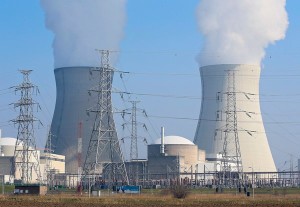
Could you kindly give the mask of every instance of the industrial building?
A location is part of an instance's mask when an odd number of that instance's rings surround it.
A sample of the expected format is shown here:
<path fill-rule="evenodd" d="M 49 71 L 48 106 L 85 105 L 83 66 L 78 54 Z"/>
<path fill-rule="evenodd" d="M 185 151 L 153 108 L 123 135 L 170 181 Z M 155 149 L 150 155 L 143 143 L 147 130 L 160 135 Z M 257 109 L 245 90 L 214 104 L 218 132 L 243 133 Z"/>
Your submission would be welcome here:
<path fill-rule="evenodd" d="M 149 174 L 163 174 L 168 173 L 172 174 L 182 172 L 189 172 L 194 169 L 200 163 L 205 163 L 205 151 L 199 149 L 198 146 L 189 140 L 183 137 L 177 136 L 166 136 L 162 142 L 162 138 L 158 139 L 152 144 L 148 145 L 148 162 Z"/>
<path fill-rule="evenodd" d="M 163 185 L 170 185 L 170 182 L 183 183 L 185 179 L 189 181 L 200 179 L 200 175 L 206 174 L 205 176 L 207 180 L 214 180 L 214 174 L 220 166 L 214 162 L 207 162 L 205 158 L 205 151 L 198 148 L 199 147 L 186 138 L 178 136 L 166 136 L 156 140 L 152 143 L 148 145 L 147 150 L 148 152 L 147 159 L 138 159 L 125 162 L 126 170 L 128 174 L 130 184 L 142 185 L 145 187 L 150 187 L 154 184 Z M 65 184 L 71 187 L 75 187 L 78 181 L 80 180 L 78 174 L 69 174 L 56 174 L 53 179 L 54 183 L 61 184 Z M 117 180 L 118 184 L 122 182 L 122 180 Z M 105 182 L 105 178 L 99 178 Z M 104 170 L 103 174 L 109 173 Z"/>
<path fill-rule="evenodd" d="M 17 167 L 15 165 L 15 174 L 11 180 L 12 164 L 14 163 L 14 159 L 21 159 L 18 157 L 14 158 L 14 155 L 16 140 L 15 138 L 7 137 L 1 138 L 0 136 L 0 164 L 1 168 L 0 170 L 0 174 L 4 176 L 4 179 L 5 183 L 12 182 L 13 182 L 13 178 L 17 183 L 21 178 L 21 173 L 20 175 L 21 170 Z M 65 156 L 61 155 L 53 154 L 48 154 L 42 151 L 38 150 L 36 150 L 39 158 L 39 160 L 35 162 L 39 162 L 40 169 L 41 175 L 41 182 L 46 181 L 47 179 L 46 168 L 45 170 L 47 163 L 49 166 L 49 172 L 54 173 L 52 174 L 59 173 L 65 173 Z M 32 169 L 32 183 L 38 183 L 38 175 Z M 21 148 L 23 146 L 17 146 Z"/>
<path fill-rule="evenodd" d="M 194 143 L 201 149 L 205 150 L 207 161 L 221 162 L 224 144 L 224 140 L 228 131 L 233 130 L 225 127 L 229 125 L 228 116 L 235 114 L 236 118 L 233 121 L 235 122 L 235 131 L 238 135 L 238 139 L 240 147 L 241 159 L 244 173 L 253 170 L 256 172 L 276 172 L 276 168 L 274 162 L 269 146 L 261 114 L 259 94 L 260 66 L 254 65 L 229 64 L 227 65 L 217 65 L 205 66 L 200 69 L 202 81 L 202 100 L 200 117 L 194 140 Z M 226 141 L 227 145 L 227 155 L 235 156 L 236 151 L 235 144 L 235 140 L 230 139 Z M 228 111 L 228 105 L 236 104 L 234 111 Z M 229 96 L 235 96 L 235 102 L 230 101 Z"/>
<path fill-rule="evenodd" d="M 200 174 L 206 172 L 215 172 L 217 169 L 217 164 L 213 162 L 207 162 L 205 158 L 205 151 L 198 148 L 199 147 L 189 140 L 183 137 L 177 136 L 165 136 L 164 138 L 160 138 L 156 140 L 152 143 L 148 145 L 148 152 L 147 159 L 143 160 L 135 160 L 125 163 L 126 167 L 129 177 L 132 182 L 136 182 L 135 179 L 140 181 L 143 180 L 178 179 L 183 178 L 193 179 L 193 174 Z M 134 176 L 137 171 L 138 179 Z"/>

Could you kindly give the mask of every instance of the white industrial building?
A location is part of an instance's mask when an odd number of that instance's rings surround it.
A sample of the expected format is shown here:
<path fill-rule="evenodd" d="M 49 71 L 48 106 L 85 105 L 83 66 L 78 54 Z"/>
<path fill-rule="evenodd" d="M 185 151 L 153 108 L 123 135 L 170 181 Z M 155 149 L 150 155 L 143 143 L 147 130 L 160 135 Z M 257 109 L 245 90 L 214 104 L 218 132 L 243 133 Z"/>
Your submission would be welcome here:
<path fill-rule="evenodd" d="M 16 166 L 15 173 L 12 180 L 10 175 L 11 175 L 13 160 L 14 162 L 14 155 L 16 140 L 16 138 L 6 137 L 2 138 L 1 136 L 0 139 L 0 174 L 4 176 L 6 184 L 8 182 L 13 182 L 13 178 L 15 180 L 20 180 L 21 178 L 21 171 L 20 166 Z M 47 176 L 45 170 L 46 166 L 46 162 L 48 162 L 49 166 L 49 171 L 52 173 L 65 173 L 65 156 L 54 154 L 44 153 L 43 151 L 37 150 L 36 149 L 39 159 L 39 163 L 41 175 L 42 182 L 47 180 Z M 38 179 L 38 175 L 36 174 L 34 170 L 32 170 L 32 183 L 36 183 Z M 32 158 L 31 162 L 37 162 L 37 161 Z M 21 159 L 21 157 L 17 157 L 16 159 Z M 22 145 L 21 145 L 17 147 L 22 147 Z"/>

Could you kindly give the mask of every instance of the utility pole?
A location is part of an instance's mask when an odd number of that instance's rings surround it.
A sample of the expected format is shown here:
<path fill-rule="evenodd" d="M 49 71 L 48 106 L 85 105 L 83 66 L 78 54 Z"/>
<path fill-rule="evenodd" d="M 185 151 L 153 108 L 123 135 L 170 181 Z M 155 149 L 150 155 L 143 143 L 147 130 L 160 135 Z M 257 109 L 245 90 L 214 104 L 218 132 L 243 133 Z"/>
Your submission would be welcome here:
<path fill-rule="evenodd" d="M 37 86 L 33 85 L 30 81 L 29 76 L 32 70 L 20 70 L 23 76 L 23 82 L 19 85 L 14 87 L 16 92 L 20 92 L 21 97 L 18 102 L 14 103 L 14 108 L 19 108 L 19 114 L 17 118 L 11 121 L 18 126 L 18 132 L 14 155 L 14 162 L 12 166 L 12 176 L 16 176 L 16 170 L 20 170 L 21 179 L 23 184 L 26 184 L 34 182 L 33 177 L 34 172 L 37 176 L 37 181 L 40 182 L 41 180 L 41 176 L 39 162 L 39 156 L 36 147 L 35 139 L 34 134 L 34 123 L 40 120 L 35 118 L 33 114 L 33 109 L 35 105 L 40 108 L 38 103 L 33 100 L 32 95 L 34 93 L 38 93 L 39 91 Z"/>
<path fill-rule="evenodd" d="M 239 180 L 243 178 L 243 168 L 241 156 L 240 146 L 238 133 L 237 118 L 236 96 L 235 79 L 235 71 L 228 70 L 227 73 L 227 90 L 224 94 L 226 97 L 227 102 L 226 105 L 226 112 L 225 110 L 226 118 L 226 125 L 223 131 L 225 134 L 223 146 L 221 165 L 222 178 L 222 184 L 231 186 L 232 182 L 231 173 L 234 168 Z M 227 178 L 228 178 L 229 183 L 226 182 Z"/>
<path fill-rule="evenodd" d="M 97 85 L 89 90 L 89 95 L 95 94 L 97 97 L 97 102 L 95 106 L 87 110 L 88 113 L 95 113 L 95 120 L 93 126 L 83 170 L 83 179 L 92 177 L 93 179 L 91 184 L 96 185 L 96 175 L 98 180 L 98 178 L 107 179 L 110 188 L 119 178 L 123 182 L 128 183 L 128 179 L 123 157 L 118 139 L 113 116 L 111 95 L 112 91 L 112 85 L 114 70 L 110 65 L 109 57 L 110 51 L 106 50 L 101 50 L 101 68 L 95 68 L 90 72 L 96 73 L 99 78 L 99 81 Z"/>

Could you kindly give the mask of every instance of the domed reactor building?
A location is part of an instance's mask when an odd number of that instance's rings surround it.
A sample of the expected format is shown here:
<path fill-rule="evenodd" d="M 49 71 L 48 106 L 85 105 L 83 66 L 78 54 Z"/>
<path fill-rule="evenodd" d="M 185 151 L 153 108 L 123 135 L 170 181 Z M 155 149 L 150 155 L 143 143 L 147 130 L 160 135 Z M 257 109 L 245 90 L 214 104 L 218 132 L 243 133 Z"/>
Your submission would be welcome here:
<path fill-rule="evenodd" d="M 227 149 L 227 155 L 236 156 L 236 142 L 233 138 L 228 136 L 229 131 L 234 127 L 237 135 L 240 147 L 240 156 L 242 163 L 243 171 L 251 171 L 252 169 L 257 172 L 276 172 L 276 168 L 274 162 L 269 146 L 261 114 L 259 94 L 260 66 L 254 65 L 232 64 L 226 64 L 222 65 L 214 65 L 201 67 L 200 70 L 202 82 L 202 100 L 200 116 L 194 140 L 194 142 L 199 148 L 206 151 L 206 160 L 212 162 L 220 163 L 222 159 L 224 150 L 224 142 L 226 137 Z M 234 110 L 231 109 L 234 105 Z"/>

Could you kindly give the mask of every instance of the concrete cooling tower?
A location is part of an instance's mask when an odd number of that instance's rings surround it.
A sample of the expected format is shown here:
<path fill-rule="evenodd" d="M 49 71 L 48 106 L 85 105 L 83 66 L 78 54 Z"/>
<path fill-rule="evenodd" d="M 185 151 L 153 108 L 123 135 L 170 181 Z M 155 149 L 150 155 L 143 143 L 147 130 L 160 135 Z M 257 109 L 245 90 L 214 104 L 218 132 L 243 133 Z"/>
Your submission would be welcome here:
<path fill-rule="evenodd" d="M 240 148 L 243 171 L 251 171 L 252 169 L 257 172 L 275 172 L 276 168 L 274 162 L 269 146 L 262 119 L 260 108 L 259 89 L 260 67 L 256 65 L 249 65 L 227 64 L 225 65 L 214 65 L 201 67 L 200 70 L 202 81 L 202 101 L 200 117 L 195 136 L 194 142 L 201 149 L 205 149 L 208 162 L 209 161 L 221 162 L 224 142 L 228 118 L 226 122 L 227 112 L 229 101 L 228 94 L 230 94 L 228 90 L 232 85 L 235 88 L 236 108 L 235 112 L 236 116 L 236 126 Z M 228 140 L 228 154 L 235 154 L 234 140 Z M 236 78 L 228 78 L 233 75 Z"/>
<path fill-rule="evenodd" d="M 52 135 L 51 142 L 54 153 L 58 154 L 65 155 L 66 167 L 66 173 L 78 173 L 78 147 L 79 127 L 80 121 L 82 124 L 81 132 L 82 140 L 82 160 L 84 162 L 90 138 L 91 137 L 92 127 L 95 120 L 95 114 L 91 113 L 87 115 L 87 109 L 93 106 L 97 101 L 97 97 L 88 94 L 89 89 L 96 85 L 100 76 L 93 72 L 93 78 L 90 73 L 92 68 L 88 67 L 66 67 L 64 68 L 58 68 L 54 70 L 55 74 L 57 93 L 55 110 L 51 126 L 51 131 Z"/>

